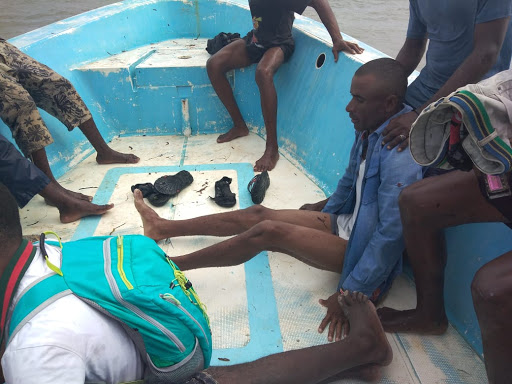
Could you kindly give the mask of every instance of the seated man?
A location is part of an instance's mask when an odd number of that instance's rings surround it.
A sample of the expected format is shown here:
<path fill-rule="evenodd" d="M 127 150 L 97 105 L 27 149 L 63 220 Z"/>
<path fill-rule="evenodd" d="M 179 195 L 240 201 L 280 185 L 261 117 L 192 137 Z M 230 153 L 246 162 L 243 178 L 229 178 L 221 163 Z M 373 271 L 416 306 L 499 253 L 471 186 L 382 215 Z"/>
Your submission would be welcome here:
<path fill-rule="evenodd" d="M 55 181 L 47 159 L 45 147 L 53 142 L 51 135 L 40 115 L 38 107 L 46 111 L 58 119 L 70 130 L 78 126 L 97 152 L 96 161 L 100 164 L 125 163 L 137 163 L 140 159 L 132 154 L 125 154 L 112 150 L 106 143 L 98 130 L 90 112 L 70 82 L 49 68 L 25 54 L 5 40 L 0 38 L 0 117 L 11 130 L 14 139 L 24 155 L 31 158 L 34 164 L 51 180 Z M 91 200 L 88 196 L 65 190 L 76 198 Z"/>
<path fill-rule="evenodd" d="M 34 195 L 39 194 L 51 205 L 56 206 L 60 213 L 60 221 L 64 223 L 75 221 L 85 216 L 94 215 L 101 215 L 112 208 L 113 204 L 105 205 L 101 205 L 92 204 L 89 200 L 79 198 L 71 194 L 54 180 L 51 180 L 34 165 L 28 160 L 22 156 L 12 143 L 7 140 L 4 136 L 0 135 L 0 183 L 4 184 L 15 198 L 20 208 L 22 208 L 31 200 Z"/>
<path fill-rule="evenodd" d="M 68 295 L 57 299 L 24 324 L 9 341 L 1 361 L 6 384 L 65 384 L 91 382 L 100 382 L 115 384 L 143 379 L 145 366 L 137 348 L 121 324 L 73 295 Z M 368 380 L 377 380 L 381 374 L 381 368 L 392 361 L 392 350 L 383 331 L 372 303 L 361 293 L 346 292 L 339 296 L 339 309 L 344 311 L 350 325 L 349 335 L 339 342 L 276 354 L 248 363 L 224 367 L 211 367 L 202 372 L 189 372 L 185 384 L 210 384 L 261 383 L 269 384 L 292 383 L 318 383 L 345 377 L 352 377 Z M 16 303 L 25 287 L 44 276 L 53 273 L 42 255 L 39 246 L 35 246 L 23 239 L 18 210 L 15 201 L 4 186 L 0 184 L 0 241 L 3 247 L 0 257 L 0 281 L 2 301 L 7 297 L 7 281 L 17 280 L 14 276 L 18 271 L 11 268 L 26 255 L 36 253 L 21 278 L 12 298 L 12 303 Z M 48 252 L 54 267 L 60 267 L 60 253 Z M 2 331 L 16 304 L 11 304 L 7 313 L 2 314 Z"/>
<path fill-rule="evenodd" d="M 406 96 L 406 103 L 412 106 L 414 110 L 392 121 L 384 133 L 384 141 L 390 149 L 398 145 L 400 151 L 407 147 L 411 126 L 422 110 L 431 103 L 463 86 L 477 82 L 509 68 L 512 55 L 512 30 L 510 19 L 512 15 L 512 0 L 453 0 L 449 2 L 442 0 L 409 0 L 410 16 L 406 40 L 396 58 L 404 67 L 408 75 L 414 71 L 420 62 L 426 50 L 426 64 L 414 82 L 409 86 Z"/>
<path fill-rule="evenodd" d="M 415 309 L 400 311 L 382 307 L 379 312 L 385 330 L 392 332 L 411 332 L 427 334 L 442 334 L 448 326 L 444 303 L 444 270 L 446 262 L 446 251 L 443 229 L 469 223 L 502 222 L 512 228 L 512 198 L 510 194 L 512 154 L 510 143 L 512 136 L 509 113 L 509 107 L 512 100 L 512 70 L 507 70 L 476 84 L 467 85 L 448 97 L 433 104 L 420 115 L 411 132 L 411 154 L 423 165 L 434 165 L 446 168 L 453 167 L 459 169 L 452 172 L 423 180 L 405 189 L 400 197 L 399 203 L 406 247 L 416 283 L 417 304 Z M 509 382 L 509 377 L 497 382 Z M 432 135 L 424 134 L 428 130 Z M 500 153 L 493 148 L 500 148 Z"/>
<path fill-rule="evenodd" d="M 228 132 L 219 136 L 217 142 L 222 143 L 230 141 L 239 137 L 248 135 L 249 131 L 234 98 L 231 87 L 225 75 L 228 71 L 246 67 L 254 63 L 258 63 L 256 70 L 256 81 L 260 91 L 261 107 L 267 136 L 265 152 L 261 158 L 255 162 L 254 170 L 258 172 L 269 171 L 274 168 L 279 158 L 277 136 L 277 95 L 274 84 L 273 77 L 281 65 L 290 58 L 294 51 L 294 41 L 292 35 L 292 27 L 294 19 L 294 12 L 301 14 L 308 5 L 314 8 L 332 38 L 334 59 L 337 63 L 339 50 L 351 53 L 360 53 L 364 52 L 357 44 L 344 41 L 339 30 L 337 21 L 327 0 L 303 0 L 299 1 L 279 0 L 274 2 L 265 0 L 250 0 L 249 4 L 254 28 L 242 39 L 238 39 L 223 48 L 209 59 L 207 63 L 207 69 L 210 80 L 219 98 L 226 108 L 233 121 L 234 125 Z"/>
<path fill-rule="evenodd" d="M 403 188 L 421 179 L 421 167 L 414 163 L 409 152 L 387 151 L 381 145 L 381 133 L 390 119 L 411 110 L 402 104 L 408 82 L 400 63 L 392 59 L 384 58 L 368 62 L 359 68 L 354 75 L 351 86 L 352 99 L 346 107 L 356 131 L 356 140 L 352 148 L 349 165 L 335 192 L 326 204 L 323 213 L 304 210 L 273 210 L 257 205 L 241 210 L 184 220 L 169 221 L 161 218 L 143 202 L 141 191 L 135 190 L 135 205 L 143 220 L 145 235 L 158 241 L 165 238 L 191 235 L 236 236 L 212 246 L 187 255 L 178 256 L 175 261 L 185 270 L 209 266 L 225 266 L 243 263 L 264 250 L 283 252 L 313 266 L 342 274 L 339 286 L 327 300 L 322 300 L 321 304 L 327 307 L 327 313 L 319 328 L 321 333 L 329 323 L 328 340 L 340 339 L 344 318 L 337 303 L 338 289 L 362 292 L 376 300 L 388 290 L 394 278 L 401 270 L 401 259 L 403 248 L 402 228 L 398 208 L 398 197 Z"/>

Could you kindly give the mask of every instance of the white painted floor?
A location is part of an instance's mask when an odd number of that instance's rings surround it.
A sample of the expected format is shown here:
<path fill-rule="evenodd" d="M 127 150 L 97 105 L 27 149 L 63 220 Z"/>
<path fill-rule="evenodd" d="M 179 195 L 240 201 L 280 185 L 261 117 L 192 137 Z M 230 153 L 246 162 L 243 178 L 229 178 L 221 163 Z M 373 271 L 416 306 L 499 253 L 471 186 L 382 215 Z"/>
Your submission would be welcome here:
<path fill-rule="evenodd" d="M 252 134 L 248 137 L 217 145 L 214 134 L 194 137 L 162 136 L 117 138 L 110 144 L 115 150 L 136 153 L 142 159 L 137 165 L 97 165 L 93 154 L 58 180 L 66 188 L 95 196 L 94 203 L 115 203 L 115 208 L 101 217 L 87 218 L 71 224 L 63 224 L 59 222 L 57 209 L 46 205 L 38 195 L 20 212 L 25 236 L 38 235 L 43 231 L 54 230 L 65 241 L 93 235 L 143 234 L 142 222 L 134 207 L 130 186 L 136 183 L 153 182 L 162 175 L 177 173 L 181 169 L 189 169 L 195 181 L 163 207 L 154 209 L 164 218 L 187 218 L 229 210 L 218 206 L 208 196 L 214 196 L 214 183 L 225 175 L 232 178 L 231 190 L 237 194 L 238 203 L 232 210 L 252 205 L 246 185 L 253 176 L 252 165 L 264 151 L 264 140 Z M 207 305 L 212 327 L 214 346 L 212 365 L 227 365 L 254 359 L 272 353 L 326 343 L 326 336 L 316 332 L 325 310 L 318 303 L 318 299 L 328 297 L 338 284 L 337 274 L 317 270 L 280 253 L 268 252 L 259 255 L 245 266 L 210 269 L 186 272 L 203 302 Z M 387 334 L 394 353 L 393 363 L 384 369 L 384 377 L 380 383 L 471 383 L 480 384 L 486 382 L 484 364 L 451 326 L 446 335 L 427 337 Z M 271 181 L 263 205 L 272 208 L 299 208 L 302 204 L 315 202 L 325 198 L 323 192 L 298 168 L 282 154 L 279 164 L 270 174 Z M 165 240 L 159 244 L 169 255 L 180 255 L 210 245 L 222 239 L 198 236 Z M 404 276 L 400 276 L 383 304 L 397 308 L 410 308 L 415 306 L 414 285 Z M 341 383 L 351 383 L 355 381 L 337 381 Z"/>

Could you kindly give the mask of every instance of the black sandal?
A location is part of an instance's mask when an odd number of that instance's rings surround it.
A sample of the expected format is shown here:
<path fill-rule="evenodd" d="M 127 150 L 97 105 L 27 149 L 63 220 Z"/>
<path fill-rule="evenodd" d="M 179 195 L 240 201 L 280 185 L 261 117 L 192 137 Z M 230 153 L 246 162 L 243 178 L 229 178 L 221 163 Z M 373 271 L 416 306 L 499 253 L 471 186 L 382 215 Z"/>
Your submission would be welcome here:
<path fill-rule="evenodd" d="M 135 189 L 139 189 L 141 191 L 143 198 L 146 198 L 151 194 L 155 193 L 155 191 L 154 187 L 152 183 L 143 183 L 139 184 L 136 184 L 131 186 L 131 190 L 132 192 L 133 193 Z"/>
<path fill-rule="evenodd" d="M 193 182 L 193 177 L 187 170 L 183 170 L 174 175 L 163 176 L 156 180 L 154 184 L 155 191 L 159 193 L 168 195 L 173 196 L 177 195 L 182 190 Z"/>
<path fill-rule="evenodd" d="M 253 177 L 253 179 L 249 182 L 248 186 L 248 190 L 251 195 L 251 198 L 254 204 L 261 204 L 265 196 L 266 191 L 270 185 L 270 181 L 269 176 L 267 171 L 265 171 L 260 174 Z"/>
<path fill-rule="evenodd" d="M 236 195 L 230 190 L 230 186 L 232 179 L 228 177 L 224 176 L 222 179 L 215 182 L 215 196 L 213 199 L 219 206 L 226 207 L 233 207 L 236 203 Z"/>

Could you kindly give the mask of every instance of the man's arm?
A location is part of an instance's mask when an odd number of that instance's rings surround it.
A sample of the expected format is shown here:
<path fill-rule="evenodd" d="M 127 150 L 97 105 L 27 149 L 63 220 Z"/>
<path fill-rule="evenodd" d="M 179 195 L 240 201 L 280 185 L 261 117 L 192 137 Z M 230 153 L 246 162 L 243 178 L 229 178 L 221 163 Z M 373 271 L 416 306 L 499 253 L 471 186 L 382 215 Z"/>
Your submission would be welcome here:
<path fill-rule="evenodd" d="M 457 89 L 468 84 L 477 83 L 493 66 L 496 62 L 501 50 L 502 45 L 509 25 L 510 17 L 507 17 L 475 25 L 474 35 L 474 46 L 472 52 L 434 96 L 421 106 L 418 110 L 422 110 L 427 106 L 438 99 L 451 93 Z"/>
<path fill-rule="evenodd" d="M 421 179 L 421 167 L 414 162 L 409 153 L 390 152 L 386 151 L 382 156 L 380 168 L 380 181 L 377 198 L 378 210 L 378 222 L 376 228 L 357 263 L 346 279 L 341 283 L 343 290 L 354 290 L 362 292 L 371 297 L 373 292 L 387 279 L 402 255 L 404 246 L 402 232 L 402 226 L 399 209 L 398 198 L 402 190 L 407 186 Z M 355 227 L 366 224 L 357 221 Z"/>
<path fill-rule="evenodd" d="M 425 52 L 426 47 L 427 43 L 427 38 L 419 39 L 407 38 L 395 59 L 404 67 L 407 77 L 416 69 L 422 58 Z"/>
<path fill-rule="evenodd" d="M 396 118 L 391 121 L 385 131 L 383 132 L 384 136 L 383 144 L 387 144 L 387 148 L 391 149 L 398 145 L 398 151 L 401 151 L 408 146 L 408 139 L 412 123 L 414 122 L 420 112 L 428 105 L 442 97 L 446 96 L 461 87 L 470 84 L 477 83 L 492 67 L 495 63 L 500 53 L 503 42 L 509 25 L 510 17 L 506 17 L 483 23 L 477 24 L 475 28 L 473 41 L 474 45 L 471 53 L 446 82 L 428 101 L 414 111 Z M 403 135 L 407 138 L 403 141 L 399 135 Z"/>
<path fill-rule="evenodd" d="M 314 8 L 331 37 L 333 44 L 333 53 L 335 62 L 337 62 L 339 57 L 338 52 L 341 51 L 345 51 L 352 54 L 361 54 L 364 50 L 355 43 L 345 41 L 342 36 L 334 14 L 327 0 L 312 0 L 309 6 Z"/>

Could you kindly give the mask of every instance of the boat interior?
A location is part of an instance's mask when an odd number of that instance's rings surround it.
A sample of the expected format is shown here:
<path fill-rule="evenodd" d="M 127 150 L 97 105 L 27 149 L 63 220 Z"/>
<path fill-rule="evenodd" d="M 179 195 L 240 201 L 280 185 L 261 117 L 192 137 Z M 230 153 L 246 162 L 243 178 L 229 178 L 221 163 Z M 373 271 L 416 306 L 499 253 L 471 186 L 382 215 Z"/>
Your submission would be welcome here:
<path fill-rule="evenodd" d="M 216 137 L 231 128 L 231 120 L 210 84 L 205 67 L 209 55 L 205 49 L 207 40 L 222 31 L 244 33 L 251 28 L 248 4 L 241 0 L 128 0 L 91 11 L 33 31 L 9 41 L 66 77 L 73 83 L 90 109 L 101 133 L 113 149 L 138 155 L 142 161 L 133 165 L 100 165 L 96 163 L 94 150 L 78 129 L 70 132 L 52 116 L 41 112 L 55 140 L 46 150 L 53 172 L 65 188 L 93 196 L 96 204 L 115 203 L 115 208 L 101 216 L 87 217 L 70 224 L 60 224 L 58 210 L 48 205 L 37 195 L 21 212 L 24 235 L 35 239 L 42 231 L 53 230 L 65 241 L 96 235 L 143 234 L 142 222 L 133 204 L 131 185 L 154 181 L 161 176 L 188 170 L 195 179 L 192 184 L 155 211 L 166 219 L 182 219 L 249 207 L 252 203 L 247 187 L 254 174 L 253 165 L 265 149 L 265 132 L 258 89 L 254 81 L 255 66 L 230 72 L 228 77 L 250 131 L 249 136 L 218 145 Z M 297 47 L 292 59 L 281 67 L 275 77 L 278 94 L 278 132 L 281 157 L 275 169 L 270 172 L 270 186 L 262 204 L 274 209 L 295 208 L 321 200 L 333 192 L 346 166 L 354 136 L 353 127 L 345 111 L 352 74 L 362 63 L 385 55 L 360 41 L 366 52 L 359 56 L 342 55 L 337 63 L 333 61 L 329 36 L 321 24 L 297 15 L 293 30 Z M 317 300 L 329 296 L 338 283 L 339 275 L 310 267 L 284 254 L 268 251 L 241 266 L 226 268 L 209 268 L 186 272 L 208 310 L 212 327 L 214 350 L 212 365 L 230 365 L 253 360 L 274 353 L 327 343 L 327 336 L 316 331 L 325 312 Z M 499 224 L 473 224 L 450 229 L 446 233 L 448 248 L 445 291 L 450 327 L 443 336 L 424 336 L 405 334 L 386 334 L 394 352 L 393 362 L 385 369 L 380 383 L 486 383 L 480 333 L 470 296 L 470 284 L 476 269 L 508 248 L 506 226 Z M 416 300 L 414 284 L 410 271 L 406 270 L 397 278 L 382 305 L 401 309 L 414 308 Z M 165 239 L 158 243 L 168 255 L 178 256 L 213 244 L 223 239 L 204 236 Z M 225 176 L 232 178 L 231 190 L 236 193 L 237 203 L 233 208 L 221 208 L 213 201 L 215 181 Z M 9 129 L 0 123 L 0 132 L 10 138 Z M 347 379 L 338 383 L 358 383 Z"/>

